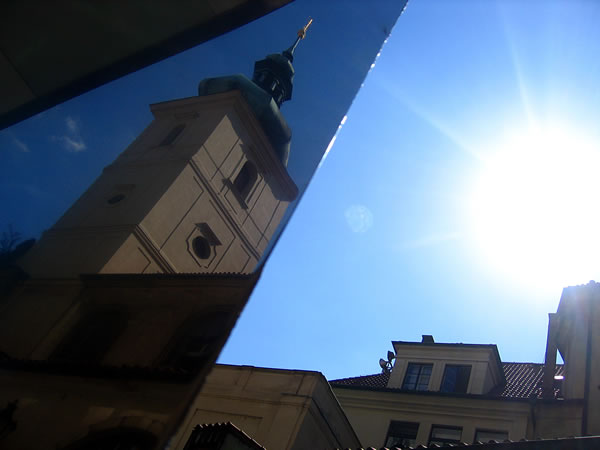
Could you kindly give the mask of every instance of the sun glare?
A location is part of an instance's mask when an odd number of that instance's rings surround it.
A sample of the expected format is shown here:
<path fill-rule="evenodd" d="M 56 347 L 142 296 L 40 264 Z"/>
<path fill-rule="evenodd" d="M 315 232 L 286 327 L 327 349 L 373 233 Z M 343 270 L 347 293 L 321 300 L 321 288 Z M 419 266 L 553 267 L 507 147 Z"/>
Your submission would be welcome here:
<path fill-rule="evenodd" d="M 530 285 L 539 286 L 563 286 L 584 283 L 600 276 L 600 205 L 597 200 L 600 190 L 600 150 L 597 143 L 572 130 L 553 125 L 517 134 L 505 141 L 486 161 L 473 190 L 471 201 L 471 220 L 473 234 L 479 248 L 494 268 Z"/>

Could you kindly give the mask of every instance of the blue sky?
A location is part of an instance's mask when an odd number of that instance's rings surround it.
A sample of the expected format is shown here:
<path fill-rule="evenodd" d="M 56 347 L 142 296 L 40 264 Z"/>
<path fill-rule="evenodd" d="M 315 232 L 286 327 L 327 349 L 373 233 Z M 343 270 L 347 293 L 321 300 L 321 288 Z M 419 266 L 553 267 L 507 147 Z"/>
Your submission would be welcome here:
<path fill-rule="evenodd" d="M 421 334 L 433 334 L 438 342 L 497 343 L 503 361 L 543 361 L 548 313 L 556 310 L 563 286 L 600 278 L 592 257 L 600 239 L 585 227 L 570 228 L 574 224 L 600 225 L 593 214 L 595 179 L 586 170 L 593 169 L 598 150 L 600 6 L 594 1 L 481 1 L 411 0 L 397 23 L 350 109 L 331 150 L 313 179 L 267 263 L 263 276 L 219 360 L 224 363 L 319 370 L 329 378 L 375 373 L 392 340 L 420 340 Z M 0 144 L 4 163 L 0 168 L 0 195 L 5 211 L 0 226 L 10 222 L 28 238 L 49 227 L 98 175 L 151 120 L 147 104 L 192 95 L 200 78 L 241 72 L 250 74 L 254 60 L 288 46 L 294 33 L 310 14 L 316 22 L 297 53 L 294 99 L 282 108 L 294 132 L 289 170 L 302 187 L 349 106 L 354 82 L 372 63 L 365 55 L 375 54 L 393 15 L 390 1 L 366 9 L 362 3 L 300 1 L 221 38 L 91 92 L 0 133 Z M 546 137 L 542 146 L 533 137 Z M 353 32 L 361 24 L 363 35 Z"/>
<path fill-rule="evenodd" d="M 486 255 L 474 238 L 471 200 L 487 162 L 508 137 L 535 122 L 575 128 L 590 137 L 593 152 L 598 153 L 598 64 L 600 6 L 594 2 L 535 2 L 412 1 L 400 19 L 355 101 L 331 151 L 314 178 L 266 266 L 266 270 L 221 357 L 221 362 L 321 370 L 330 379 L 378 372 L 378 359 L 385 356 L 392 340 L 420 340 L 421 334 L 432 334 L 438 342 L 497 343 L 503 361 L 543 361 L 548 313 L 556 310 L 563 286 L 599 278 L 600 267 L 592 264 L 568 279 L 558 281 L 528 265 L 516 275 L 513 270 L 531 249 L 516 250 L 512 260 L 493 261 L 495 255 Z M 595 233 L 587 237 L 590 251 L 597 246 L 599 237 Z M 547 243 L 553 260 L 553 240 L 565 239 L 559 233 Z M 551 201 L 550 215 L 565 213 Z M 506 173 L 506 185 L 514 183 L 513 173 Z M 530 217 L 510 217 L 516 224 Z M 568 157 L 576 149 L 564 148 Z M 557 176 L 555 184 L 568 183 Z M 534 185 L 538 174 L 529 174 Z"/>
<path fill-rule="evenodd" d="M 227 34 L 82 95 L 1 132 L 0 139 L 4 163 L 0 168 L 0 200 L 4 206 L 4 213 L 0 220 L 2 227 L 11 222 L 25 236 L 36 237 L 55 222 L 101 172 L 152 120 L 148 104 L 196 95 L 198 82 L 205 78 L 241 73 L 251 77 L 254 63 L 270 53 L 280 53 L 294 42 L 297 30 L 312 16 L 314 23 L 310 29 L 310 39 L 305 39 L 296 51 L 295 62 L 297 75 L 294 81 L 293 101 L 283 104 L 282 111 L 293 130 L 293 140 L 288 169 L 300 189 L 305 188 L 338 126 L 349 107 L 382 43 L 392 28 L 406 0 L 379 0 L 377 9 L 360 0 L 326 3 L 314 0 L 302 0 L 291 4 Z"/>

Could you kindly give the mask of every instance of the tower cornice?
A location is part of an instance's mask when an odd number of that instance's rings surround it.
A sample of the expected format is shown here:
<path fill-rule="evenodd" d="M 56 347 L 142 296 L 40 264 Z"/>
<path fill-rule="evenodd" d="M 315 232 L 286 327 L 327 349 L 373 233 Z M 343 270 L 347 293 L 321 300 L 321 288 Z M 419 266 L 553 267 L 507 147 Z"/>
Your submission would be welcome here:
<path fill-rule="evenodd" d="M 254 111 L 249 105 L 241 91 L 236 90 L 199 97 L 190 97 L 177 100 L 153 104 L 149 107 L 156 118 L 167 117 L 173 114 L 175 110 L 180 114 L 193 114 L 201 107 L 205 108 L 208 106 L 223 107 L 224 113 L 228 107 L 232 107 L 245 123 L 252 138 L 258 145 L 250 146 L 249 153 L 257 164 L 261 166 L 264 172 L 269 174 L 273 182 L 272 187 L 276 196 L 281 200 L 292 201 L 298 196 L 298 188 L 280 159 L 263 129 Z"/>

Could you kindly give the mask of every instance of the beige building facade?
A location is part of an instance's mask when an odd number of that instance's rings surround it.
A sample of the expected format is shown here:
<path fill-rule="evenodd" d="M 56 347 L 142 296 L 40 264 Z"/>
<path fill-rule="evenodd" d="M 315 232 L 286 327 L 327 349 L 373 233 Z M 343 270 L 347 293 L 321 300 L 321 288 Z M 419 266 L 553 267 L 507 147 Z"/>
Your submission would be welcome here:
<path fill-rule="evenodd" d="M 261 368 L 246 366 L 215 365 L 172 442 L 170 448 L 178 450 L 183 448 L 196 425 L 226 422 L 231 422 L 267 449 L 278 449 L 285 450 L 351 448 L 360 447 L 360 442 L 325 378 L 318 372 Z"/>
<path fill-rule="evenodd" d="M 550 315 L 545 364 L 501 362 L 496 345 L 436 343 L 432 336 L 424 335 L 421 342 L 394 341 L 388 360 L 381 360 L 383 371 L 378 374 L 335 380 L 330 382 L 339 401 L 363 444 L 368 446 L 381 447 L 468 443 L 493 440 L 549 439 L 600 434 L 600 378 L 597 365 L 600 358 L 598 327 L 600 323 L 600 285 L 591 281 L 588 285 L 565 288 L 557 312 Z M 561 355 L 565 364 L 556 364 L 557 350 Z"/>
<path fill-rule="evenodd" d="M 569 287 L 564 289 L 556 314 L 550 314 L 550 321 L 546 354 L 547 364 L 552 364 L 556 359 L 557 349 L 565 362 L 561 391 L 565 400 L 575 399 L 583 401 L 581 428 L 581 435 L 600 435 L 600 283 L 591 282 L 586 285 Z M 547 385 L 549 391 L 551 381 L 545 378 Z"/>
<path fill-rule="evenodd" d="M 290 202 L 297 194 L 297 189 L 240 91 L 236 90 L 218 94 L 172 101 L 150 106 L 155 118 L 146 129 L 102 174 L 21 261 L 21 266 L 29 275 L 39 278 L 69 278 L 85 273 L 249 273 L 254 269 Z"/>
<path fill-rule="evenodd" d="M 399 387 L 391 387 L 391 376 L 384 374 L 331 381 L 332 387 L 361 440 L 366 445 L 380 447 L 402 443 L 406 445 L 420 445 L 497 440 L 512 440 L 561 437 L 580 435 L 581 401 L 550 400 L 539 398 L 540 390 L 533 387 L 541 383 L 542 364 L 520 363 L 504 363 L 503 368 L 509 373 L 507 383 L 498 385 L 482 394 L 449 392 L 443 392 L 441 386 L 431 379 L 429 385 L 421 390 L 412 389 L 412 385 L 404 384 Z M 417 363 L 410 359 L 410 371 L 416 371 L 417 364 L 421 372 L 419 380 L 423 382 L 423 372 L 432 360 L 422 359 Z M 453 370 L 453 361 L 441 363 Z M 402 373 L 403 379 L 411 378 L 406 369 Z M 440 344 L 438 350 L 441 355 L 446 345 Z"/>

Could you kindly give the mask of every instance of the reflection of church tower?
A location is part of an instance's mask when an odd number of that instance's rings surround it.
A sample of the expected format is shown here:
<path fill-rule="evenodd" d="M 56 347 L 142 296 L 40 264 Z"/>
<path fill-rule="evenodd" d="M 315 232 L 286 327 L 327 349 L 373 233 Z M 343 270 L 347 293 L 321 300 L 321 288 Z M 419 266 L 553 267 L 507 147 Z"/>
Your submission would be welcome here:
<path fill-rule="evenodd" d="M 7 436 L 0 436 L 0 449 L 42 449 L 133 448 L 144 450 L 163 448 L 176 430 L 227 339 L 259 276 L 253 271 L 297 189 L 286 170 L 291 133 L 278 107 L 291 96 L 293 47 L 281 55 L 271 55 L 255 64 L 254 82 L 241 75 L 202 80 L 198 96 L 151 105 L 154 121 L 104 172 L 19 263 L 32 277 L 20 283 L 2 301 L 0 319 L 0 409 L 12 425 Z"/>
<path fill-rule="evenodd" d="M 150 107 L 155 118 L 142 134 L 113 162 L 81 197 L 43 237 L 21 264 L 34 277 L 70 277 L 82 273 L 178 273 L 249 272 L 253 270 L 274 233 L 288 205 L 297 196 L 297 189 L 286 169 L 292 132 L 279 110 L 280 105 L 291 98 L 293 75 L 293 53 L 308 26 L 300 31 L 295 44 L 281 54 L 274 54 L 256 62 L 252 81 L 242 75 L 205 79 L 199 85 L 198 96 L 155 104 Z"/>

